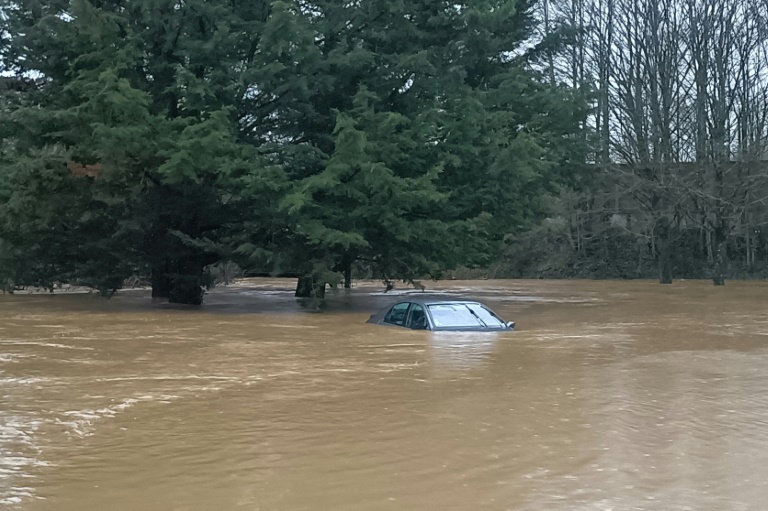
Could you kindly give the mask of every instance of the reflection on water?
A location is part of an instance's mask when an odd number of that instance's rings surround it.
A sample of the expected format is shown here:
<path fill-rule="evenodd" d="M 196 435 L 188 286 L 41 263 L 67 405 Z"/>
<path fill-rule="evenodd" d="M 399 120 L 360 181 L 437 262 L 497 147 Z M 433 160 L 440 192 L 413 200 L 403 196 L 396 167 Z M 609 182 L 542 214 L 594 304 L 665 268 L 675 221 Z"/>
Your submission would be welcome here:
<path fill-rule="evenodd" d="M 479 333 L 465 332 L 430 332 L 428 341 L 430 360 L 431 364 L 435 371 L 466 370 L 481 367 L 488 362 L 489 358 L 496 348 L 496 344 L 506 339 L 513 343 L 514 334 L 509 332 L 483 332 Z"/>
<path fill-rule="evenodd" d="M 443 282 L 426 291 L 385 292 L 376 282 L 333 292 L 320 312 L 292 297 L 293 281 L 252 280 L 212 292 L 203 309 L 152 304 L 145 291 L 124 292 L 108 302 L 86 294 L 0 296 L 0 509 L 23 510 L 307 510 L 496 509 L 537 510 L 762 510 L 768 495 L 768 350 L 768 321 L 764 313 L 765 283 L 731 283 L 721 290 L 701 281 L 662 286 L 648 282 L 518 281 Z M 365 324 L 368 314 L 411 293 L 479 299 L 519 326 L 516 333 L 433 333 Z"/>

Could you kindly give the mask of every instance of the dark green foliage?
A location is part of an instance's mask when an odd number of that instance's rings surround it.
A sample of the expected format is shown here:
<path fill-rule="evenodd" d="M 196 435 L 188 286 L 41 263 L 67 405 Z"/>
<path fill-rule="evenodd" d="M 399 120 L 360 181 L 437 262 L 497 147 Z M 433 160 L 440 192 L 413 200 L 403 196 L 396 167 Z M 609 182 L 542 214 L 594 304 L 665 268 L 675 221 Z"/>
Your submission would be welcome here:
<path fill-rule="evenodd" d="M 543 212 L 541 199 L 564 162 L 575 157 L 566 137 L 573 136 L 584 112 L 571 95 L 548 89 L 520 58 L 513 58 L 528 33 L 530 18 L 526 5 L 507 2 L 472 3 L 368 1 L 354 9 L 335 3 L 318 3 L 308 23 L 318 35 L 301 50 L 297 62 L 313 71 L 317 79 L 307 85 L 303 119 L 285 115 L 276 120 L 288 140 L 301 141 L 300 150 L 291 149 L 287 166 L 293 185 L 280 206 L 295 227 L 281 254 L 283 265 L 331 282 L 328 272 L 343 271 L 357 260 L 381 278 L 439 277 L 444 270 L 460 265 L 486 265 L 498 254 L 503 237 Z M 293 96 L 285 108 L 294 107 Z"/>
<path fill-rule="evenodd" d="M 327 1 L 234 2 L 150 0 L 49 2 L 24 0 L 5 6 L 0 58 L 19 84 L 0 90 L 0 108 L 5 121 L 0 129 L 0 278 L 24 285 L 80 282 L 113 293 L 127 275 L 151 276 L 153 295 L 184 303 L 200 303 L 208 280 L 205 267 L 220 260 L 234 261 L 244 269 L 305 276 L 301 294 L 319 295 L 361 263 L 382 279 L 436 278 L 453 266 L 484 266 L 496 257 L 506 236 L 526 227 L 545 210 L 542 199 L 560 181 L 579 181 L 562 171 L 585 159 L 577 136 L 584 117 L 584 98 L 546 86 L 521 49 L 533 26 L 528 3 L 511 1 L 469 2 L 364 0 L 354 5 Z M 93 169 L 91 177 L 73 177 L 72 169 Z"/>
<path fill-rule="evenodd" d="M 134 272 L 152 272 L 157 294 L 176 302 L 201 303 L 205 266 L 218 260 L 217 245 L 233 215 L 233 183 L 247 173 L 258 173 L 260 158 L 252 151 L 238 146 L 231 117 L 239 88 L 237 67 L 242 34 L 229 31 L 247 21 L 222 5 L 187 1 L 177 10 L 174 2 L 99 2 L 77 1 L 67 8 L 21 1 L 10 13 L 16 29 L 5 54 L 8 62 L 16 63 L 18 76 L 30 71 L 45 77 L 29 96 L 13 98 L 8 108 L 9 129 L 5 134 L 8 164 L 4 169 L 14 186 L 8 191 L 30 210 L 50 212 L 48 218 L 36 220 L 42 226 L 36 230 L 27 211 L 5 209 L 3 217 L 18 223 L 1 234 L 21 261 L 15 277 L 16 282 L 50 285 L 54 281 L 78 281 L 114 292 L 124 277 Z M 68 163 L 98 165 L 96 178 L 73 178 L 66 168 Z M 45 268 L 33 274 L 23 271 L 28 263 Z M 23 167 L 23 161 L 31 161 L 48 172 Z M 45 245 L 47 258 L 40 259 L 34 250 Z M 55 157 L 43 153 L 57 147 Z"/>

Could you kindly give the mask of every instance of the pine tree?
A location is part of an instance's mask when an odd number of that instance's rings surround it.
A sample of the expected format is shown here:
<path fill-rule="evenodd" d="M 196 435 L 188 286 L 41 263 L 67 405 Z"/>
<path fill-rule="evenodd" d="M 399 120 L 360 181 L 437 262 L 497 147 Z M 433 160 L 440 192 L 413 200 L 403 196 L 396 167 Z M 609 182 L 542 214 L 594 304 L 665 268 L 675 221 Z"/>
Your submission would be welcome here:
<path fill-rule="evenodd" d="M 335 272 L 348 274 L 353 261 L 363 261 L 383 278 L 439 277 L 444 270 L 460 265 L 485 265 L 499 253 L 503 239 L 544 211 L 542 198 L 562 176 L 557 174 L 568 154 L 562 148 L 571 144 L 570 137 L 578 128 L 577 122 L 563 123 L 562 116 L 575 120 L 579 113 L 577 98 L 557 99 L 563 91 L 554 89 L 533 69 L 521 47 L 531 33 L 530 5 L 524 2 L 392 2 L 369 0 L 357 3 L 354 9 L 334 2 L 298 3 L 292 12 L 304 12 L 314 36 L 302 38 L 301 54 L 312 58 L 298 59 L 297 76 L 307 71 L 313 78 L 308 91 L 303 89 L 301 116 L 277 115 L 276 128 L 290 144 L 293 158 L 282 161 L 294 185 L 281 204 L 292 225 L 282 256 L 313 285 L 299 285 L 307 292 L 322 292 L 326 282 L 338 281 Z M 295 151 L 297 141 L 304 151 Z"/>
<path fill-rule="evenodd" d="M 204 267 L 219 258 L 217 243 L 226 232 L 236 200 L 232 200 L 232 187 L 243 174 L 260 173 L 260 157 L 237 142 L 236 109 L 244 87 L 241 68 L 245 30 L 263 14 L 249 5 L 238 12 L 229 4 L 202 2 L 90 2 L 81 0 L 60 5 L 20 2 L 8 12 L 13 34 L 3 58 L 14 65 L 15 76 L 41 75 L 40 84 L 9 110 L 11 124 L 5 138 L 14 188 L 6 191 L 14 197 L 27 197 L 37 207 L 50 204 L 51 192 L 38 186 L 50 178 L 43 173 L 14 171 L 25 159 L 35 158 L 64 182 L 71 181 L 66 164 L 98 167 L 98 177 L 78 183 L 96 203 L 76 200 L 67 204 L 80 204 L 81 220 L 63 226 L 53 221 L 44 226 L 49 238 L 64 237 L 89 252 L 77 256 L 88 260 L 91 270 L 56 275 L 57 280 L 85 279 L 89 273 L 102 274 L 110 267 L 152 274 L 153 295 L 181 303 L 201 304 L 205 282 Z M 97 245 L 82 245 L 74 233 L 87 231 Z M 98 262 L 107 254 L 126 264 L 117 265 Z M 59 147 L 56 158 L 40 158 L 39 153 Z M 56 259 L 66 263 L 78 258 L 62 252 Z M 93 233 L 86 222 L 111 227 Z M 112 290 L 119 287 L 120 273 L 108 281 Z M 27 252 L 28 246 L 17 240 L 15 251 Z M 4 218 L 18 218 L 19 212 L 5 210 Z M 20 227 L 17 239 L 26 239 L 26 227 Z M 3 233 L 3 240 L 13 240 L 12 234 Z M 81 190 L 73 198 L 82 199 Z"/>
<path fill-rule="evenodd" d="M 207 265 L 225 256 L 246 267 L 301 275 L 299 294 L 322 295 L 327 284 L 349 279 L 353 264 L 364 264 L 383 279 L 433 277 L 456 265 L 484 265 L 496 255 L 505 237 L 521 228 L 543 210 L 542 197 L 560 180 L 581 110 L 577 98 L 567 97 L 536 73 L 523 46 L 532 28 L 528 1 L 459 2 L 362 0 L 352 5 L 328 0 L 256 2 L 114 0 L 58 2 L 17 1 L 3 9 L 2 60 L 14 81 L 0 92 L 0 107 L 8 121 L 0 129 L 0 195 L 0 260 L 7 278 L 20 282 L 81 281 L 112 293 L 126 274 L 151 275 L 153 295 L 184 303 L 201 303 Z"/>

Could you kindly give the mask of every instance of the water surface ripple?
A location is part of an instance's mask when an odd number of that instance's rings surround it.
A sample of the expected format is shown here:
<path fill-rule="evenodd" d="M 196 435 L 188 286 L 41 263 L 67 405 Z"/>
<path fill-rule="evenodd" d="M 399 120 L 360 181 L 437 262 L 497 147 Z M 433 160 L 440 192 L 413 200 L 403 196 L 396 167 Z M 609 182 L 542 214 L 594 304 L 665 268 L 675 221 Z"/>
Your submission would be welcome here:
<path fill-rule="evenodd" d="M 19 510 L 371 510 L 762 510 L 768 497 L 768 320 L 763 312 L 768 284 L 731 282 L 722 289 L 705 282 L 679 282 L 667 287 L 648 282 L 526 281 L 454 281 L 430 284 L 429 293 L 481 299 L 519 326 L 518 332 L 497 334 L 432 333 L 366 325 L 370 312 L 420 291 L 398 290 L 386 294 L 378 283 L 362 283 L 350 291 L 333 292 L 321 313 L 292 298 L 292 281 L 250 280 L 211 292 L 203 309 L 152 304 L 145 291 L 126 291 L 107 302 L 89 294 L 0 296 L 0 509 Z"/>

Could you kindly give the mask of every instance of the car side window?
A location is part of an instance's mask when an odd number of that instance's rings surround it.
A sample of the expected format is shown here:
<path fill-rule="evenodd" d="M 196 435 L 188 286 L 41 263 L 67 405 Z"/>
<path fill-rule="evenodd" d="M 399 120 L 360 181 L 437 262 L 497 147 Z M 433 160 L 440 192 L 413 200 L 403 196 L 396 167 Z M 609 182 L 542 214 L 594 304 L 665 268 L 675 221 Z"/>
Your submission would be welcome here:
<path fill-rule="evenodd" d="M 404 326 L 406 321 L 407 314 L 410 303 L 404 302 L 395 305 L 387 314 L 384 320 L 384 322 L 397 325 Z"/>
<path fill-rule="evenodd" d="M 426 318 L 424 309 L 421 305 L 413 304 L 411 308 L 406 326 L 412 328 L 416 325 L 420 328 L 426 328 Z"/>

